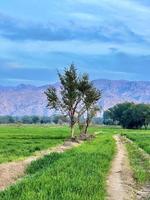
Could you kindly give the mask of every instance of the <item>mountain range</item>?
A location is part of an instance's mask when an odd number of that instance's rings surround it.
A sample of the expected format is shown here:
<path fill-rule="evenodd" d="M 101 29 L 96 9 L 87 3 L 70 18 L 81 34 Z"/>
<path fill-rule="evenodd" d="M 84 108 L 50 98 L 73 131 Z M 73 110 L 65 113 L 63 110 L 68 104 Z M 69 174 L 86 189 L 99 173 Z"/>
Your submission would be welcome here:
<path fill-rule="evenodd" d="M 46 97 L 44 93 L 48 87 L 48 85 L 40 86 L 40 87 L 32 85 L 26 85 L 22 84 L 14 87 L 6 86 L 0 86 L 0 115 L 10 115 L 14 116 L 33 115 L 47 116 L 55 113 L 46 108 L 47 102 Z M 92 81 L 96 87 L 102 91 L 102 97 L 99 103 L 102 107 L 103 111 L 114 105 L 118 103 L 124 102 L 126 101 L 138 103 L 150 103 L 150 81 L 135 81 L 115 80 L 111 80 L 100 79 Z M 59 83 L 49 85 L 52 86 L 59 90 Z"/>

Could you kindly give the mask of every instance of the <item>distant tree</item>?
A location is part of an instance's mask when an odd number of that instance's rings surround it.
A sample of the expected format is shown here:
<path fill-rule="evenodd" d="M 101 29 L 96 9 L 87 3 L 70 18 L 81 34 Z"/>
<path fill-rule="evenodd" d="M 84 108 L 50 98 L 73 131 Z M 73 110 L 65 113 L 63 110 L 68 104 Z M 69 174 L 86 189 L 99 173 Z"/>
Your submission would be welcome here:
<path fill-rule="evenodd" d="M 61 111 L 63 114 L 64 115 L 69 117 L 71 132 L 71 136 L 74 137 L 74 127 L 76 122 L 75 115 L 76 110 L 78 105 L 80 102 L 80 95 L 78 87 L 78 83 L 79 79 L 77 72 L 74 65 L 72 64 L 70 67 L 64 70 L 64 74 L 58 73 L 61 85 L 60 97 L 59 98 L 57 94 L 55 88 L 48 88 L 48 89 L 45 93 L 47 97 L 48 103 L 48 107 L 51 109 L 55 109 Z"/>
<path fill-rule="evenodd" d="M 40 122 L 40 118 L 37 116 L 31 116 L 32 123 L 35 124 Z"/>
<path fill-rule="evenodd" d="M 15 123 L 15 117 L 7 115 L 8 116 L 1 116 L 0 119 L 0 123 L 3 124 Z"/>
<path fill-rule="evenodd" d="M 114 125 L 118 123 L 115 123 L 113 115 L 113 113 L 112 109 L 108 109 L 110 110 L 106 110 L 103 114 L 103 123 L 106 125 Z"/>
<path fill-rule="evenodd" d="M 40 123 L 42 124 L 46 124 L 51 123 L 51 117 L 45 116 L 44 116 L 40 118 Z"/>
<path fill-rule="evenodd" d="M 105 111 L 103 116 L 105 121 L 113 120 L 112 121 L 113 123 L 116 122 L 122 126 L 124 128 L 141 128 L 143 125 L 146 129 L 147 128 L 150 122 L 150 105 L 142 104 L 137 104 L 125 102 L 126 103 L 118 104 L 111 108 L 106 111 Z"/>
<path fill-rule="evenodd" d="M 32 117 L 30 116 L 23 116 L 22 119 L 22 123 L 27 124 L 32 124 Z"/>

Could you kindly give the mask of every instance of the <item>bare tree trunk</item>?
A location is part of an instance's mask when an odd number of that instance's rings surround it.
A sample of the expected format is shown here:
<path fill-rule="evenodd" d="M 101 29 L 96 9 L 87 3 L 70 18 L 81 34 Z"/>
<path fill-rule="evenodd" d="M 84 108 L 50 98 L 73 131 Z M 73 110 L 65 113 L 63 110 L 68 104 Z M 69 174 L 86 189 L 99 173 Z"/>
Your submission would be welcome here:
<path fill-rule="evenodd" d="M 74 125 L 71 125 L 71 137 L 74 138 Z"/>
<path fill-rule="evenodd" d="M 87 132 L 89 125 L 90 119 L 89 118 L 89 114 L 87 110 L 87 116 L 85 128 L 84 134 L 87 134 Z"/>

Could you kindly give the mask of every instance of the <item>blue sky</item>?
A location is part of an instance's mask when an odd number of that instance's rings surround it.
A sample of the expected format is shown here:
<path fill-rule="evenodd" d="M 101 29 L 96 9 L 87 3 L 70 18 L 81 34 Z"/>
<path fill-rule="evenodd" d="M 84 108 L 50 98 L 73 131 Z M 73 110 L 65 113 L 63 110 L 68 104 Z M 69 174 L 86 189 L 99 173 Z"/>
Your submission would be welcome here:
<path fill-rule="evenodd" d="M 18 0 L 0 0 L 0 85 L 16 85 L 21 83 L 41 85 L 57 81 L 57 69 L 61 70 L 72 62 L 76 65 L 80 72 L 89 72 L 91 79 L 105 78 L 110 79 L 143 80 L 150 80 L 150 1 L 148 0 L 62 0 L 25 0 L 22 1 Z"/>

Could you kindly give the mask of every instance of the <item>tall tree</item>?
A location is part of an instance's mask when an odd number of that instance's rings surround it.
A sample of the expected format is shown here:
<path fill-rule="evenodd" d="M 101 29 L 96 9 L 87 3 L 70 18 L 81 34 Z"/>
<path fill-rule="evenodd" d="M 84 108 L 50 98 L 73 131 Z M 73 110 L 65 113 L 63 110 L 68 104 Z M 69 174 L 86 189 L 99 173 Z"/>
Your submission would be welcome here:
<path fill-rule="evenodd" d="M 84 133 L 86 134 L 90 123 L 92 119 L 98 110 L 99 110 L 97 106 L 96 105 L 99 100 L 101 97 L 101 91 L 95 88 L 91 81 L 89 81 L 89 78 L 87 74 L 84 74 L 81 79 L 79 85 L 79 89 L 81 93 L 83 103 L 83 107 L 82 107 L 81 111 L 85 110 L 86 119 L 85 122 L 85 128 Z"/>
<path fill-rule="evenodd" d="M 51 109 L 57 109 L 64 113 L 65 115 L 69 117 L 70 120 L 71 136 L 74 137 L 74 126 L 76 122 L 75 115 L 75 114 L 77 107 L 81 100 L 81 97 L 80 92 L 78 87 L 79 79 L 75 66 L 73 64 L 68 68 L 67 68 L 64 70 L 64 74 L 58 73 L 61 85 L 60 97 L 58 97 L 57 93 L 55 88 L 48 88 L 48 90 L 44 93 L 47 95 L 48 105 Z"/>

